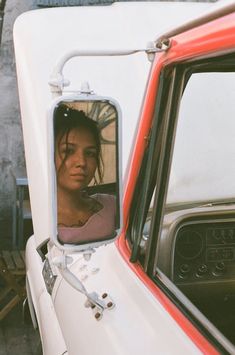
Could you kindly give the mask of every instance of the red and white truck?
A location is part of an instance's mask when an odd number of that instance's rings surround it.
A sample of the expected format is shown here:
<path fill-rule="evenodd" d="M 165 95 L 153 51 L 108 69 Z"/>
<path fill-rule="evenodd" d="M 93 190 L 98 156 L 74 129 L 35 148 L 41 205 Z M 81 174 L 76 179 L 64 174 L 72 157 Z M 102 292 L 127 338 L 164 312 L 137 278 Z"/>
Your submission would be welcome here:
<path fill-rule="evenodd" d="M 235 7 L 233 3 L 124 2 L 106 6 L 74 7 L 31 11 L 20 16 L 15 23 L 14 40 L 20 101 L 34 233 L 27 242 L 26 253 L 28 301 L 34 325 L 39 329 L 44 355 L 143 354 L 235 354 L 235 163 Z M 104 184 L 95 188 L 116 195 L 118 215 L 115 236 L 74 244 L 62 244 L 57 237 L 57 210 L 53 128 L 55 107 L 62 102 L 98 108 L 97 120 L 110 128 L 104 106 L 114 111 L 112 139 L 106 138 L 106 155 L 114 148 L 115 159 L 108 160 L 111 167 Z"/>

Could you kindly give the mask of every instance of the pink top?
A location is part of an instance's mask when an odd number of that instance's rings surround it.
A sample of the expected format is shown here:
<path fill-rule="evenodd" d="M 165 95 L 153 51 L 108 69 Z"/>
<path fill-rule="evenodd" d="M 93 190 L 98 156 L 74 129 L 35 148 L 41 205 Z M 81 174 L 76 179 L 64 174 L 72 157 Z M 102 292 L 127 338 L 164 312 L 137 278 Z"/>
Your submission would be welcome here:
<path fill-rule="evenodd" d="M 112 236 L 115 231 L 115 223 L 116 201 L 114 195 L 102 194 L 96 194 L 91 196 L 103 205 L 103 208 L 96 213 L 91 216 L 83 226 L 79 227 L 58 227 L 58 233 L 60 241 L 64 243 L 78 243 L 82 242 L 98 240 L 102 240 Z"/>

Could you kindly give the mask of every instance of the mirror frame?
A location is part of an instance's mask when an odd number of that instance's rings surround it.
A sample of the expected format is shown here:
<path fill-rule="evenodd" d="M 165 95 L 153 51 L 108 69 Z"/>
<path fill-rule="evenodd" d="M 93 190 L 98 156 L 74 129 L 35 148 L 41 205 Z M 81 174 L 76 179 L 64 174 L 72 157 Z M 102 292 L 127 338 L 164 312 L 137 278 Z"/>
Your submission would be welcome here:
<path fill-rule="evenodd" d="M 63 95 L 54 99 L 47 113 L 47 128 L 48 136 L 47 134 L 48 143 L 47 141 L 48 149 L 48 201 L 51 219 L 49 238 L 52 243 L 61 250 L 66 252 L 80 252 L 90 250 L 113 242 L 119 235 L 123 225 L 122 206 L 122 198 L 123 194 L 122 189 L 122 142 L 121 138 L 122 118 L 120 106 L 117 101 L 112 98 L 104 96 L 100 96 L 93 94 L 66 94 L 68 95 Z M 58 241 L 57 222 L 57 188 L 56 174 L 54 160 L 54 111 L 57 105 L 61 102 L 73 102 L 76 101 L 100 101 L 109 102 L 117 110 L 118 128 L 117 135 L 118 139 L 117 154 L 118 159 L 117 170 L 117 183 L 118 199 L 117 203 L 119 219 L 119 227 L 116 231 L 115 236 L 110 236 L 110 239 L 107 239 L 99 241 L 95 241 L 81 244 L 62 244 Z"/>

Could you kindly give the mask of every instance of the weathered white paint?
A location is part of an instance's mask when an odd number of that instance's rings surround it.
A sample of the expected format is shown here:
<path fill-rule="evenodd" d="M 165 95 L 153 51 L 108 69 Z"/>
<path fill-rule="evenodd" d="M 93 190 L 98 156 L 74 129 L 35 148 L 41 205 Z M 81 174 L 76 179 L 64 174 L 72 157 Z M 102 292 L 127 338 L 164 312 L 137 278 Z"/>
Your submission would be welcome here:
<path fill-rule="evenodd" d="M 83 282 L 85 287 L 91 292 L 95 290 L 101 295 L 106 292 L 110 295 L 116 306 L 111 310 L 106 310 L 101 321 L 95 321 L 93 311 L 84 307 L 85 296 L 73 289 L 65 280 L 58 279 L 53 294 L 55 310 L 65 339 L 67 340 L 67 350 L 70 355 L 76 355 L 80 353 L 84 355 L 99 354 L 128 355 L 133 354 L 137 355 L 148 354 L 202 354 L 199 350 L 185 334 L 174 320 L 148 290 L 130 269 L 121 256 L 114 244 L 104 247 L 100 247 L 87 264 L 82 257 L 76 257 L 71 269 Z M 67 295 L 66 301 L 64 295 Z"/>

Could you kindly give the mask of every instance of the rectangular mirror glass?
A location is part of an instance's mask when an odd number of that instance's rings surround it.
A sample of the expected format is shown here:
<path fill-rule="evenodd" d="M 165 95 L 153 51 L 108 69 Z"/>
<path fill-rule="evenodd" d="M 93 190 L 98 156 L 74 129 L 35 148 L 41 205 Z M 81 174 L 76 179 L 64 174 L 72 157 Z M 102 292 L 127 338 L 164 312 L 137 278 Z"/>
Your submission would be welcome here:
<path fill-rule="evenodd" d="M 58 241 L 62 244 L 87 244 L 107 241 L 114 238 L 120 226 L 119 197 L 119 172 L 118 139 L 118 111 L 115 105 L 108 100 L 96 100 L 70 101 L 63 101 L 58 103 L 54 110 L 54 154 L 56 175 L 57 203 L 57 221 Z"/>

